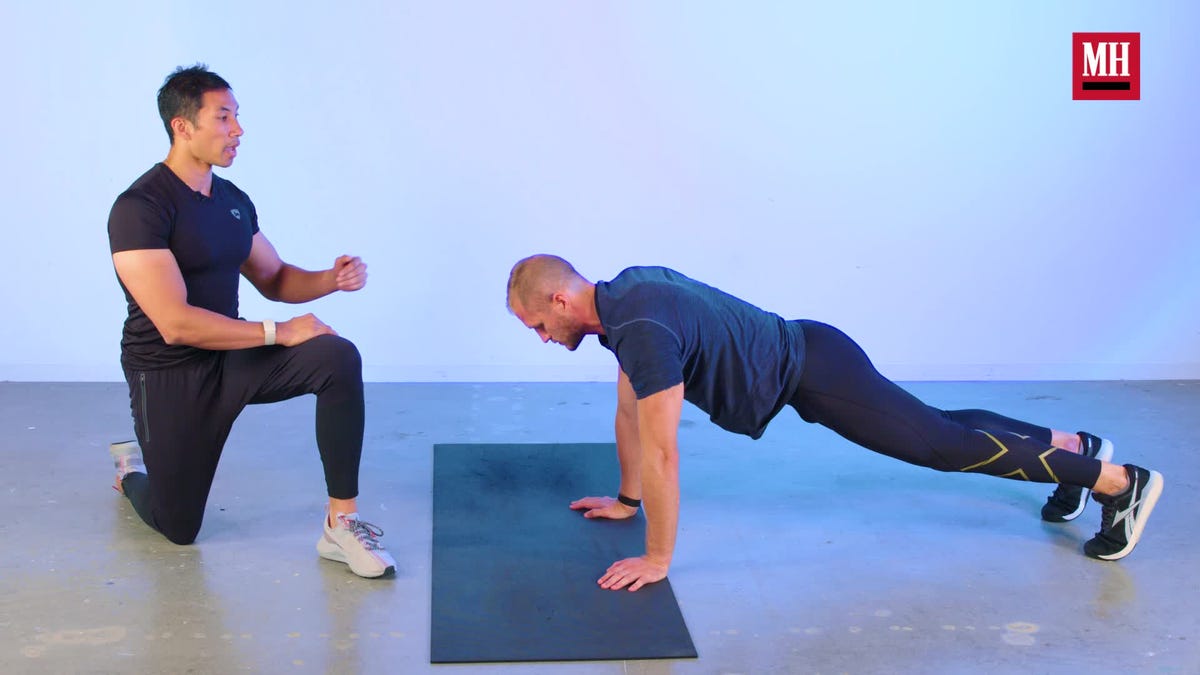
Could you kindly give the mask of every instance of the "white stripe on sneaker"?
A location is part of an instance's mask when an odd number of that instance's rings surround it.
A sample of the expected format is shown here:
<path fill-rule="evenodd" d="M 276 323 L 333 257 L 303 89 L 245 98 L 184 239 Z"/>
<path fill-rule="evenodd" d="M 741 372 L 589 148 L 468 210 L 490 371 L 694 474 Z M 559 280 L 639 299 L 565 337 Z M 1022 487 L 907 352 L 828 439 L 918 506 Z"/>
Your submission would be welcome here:
<path fill-rule="evenodd" d="M 1156 471 L 1150 471 L 1148 480 L 1143 486 L 1138 499 L 1131 503 L 1128 508 L 1116 513 L 1114 517 L 1114 523 L 1123 520 L 1124 531 L 1127 543 L 1121 550 L 1111 554 L 1098 556 L 1105 560 L 1118 560 L 1128 555 L 1137 544 L 1144 530 L 1145 523 L 1156 504 L 1162 492 L 1164 482 L 1161 474 Z M 1137 490 L 1136 476 L 1134 489 Z M 1128 517 L 1135 514 L 1135 517 Z"/>

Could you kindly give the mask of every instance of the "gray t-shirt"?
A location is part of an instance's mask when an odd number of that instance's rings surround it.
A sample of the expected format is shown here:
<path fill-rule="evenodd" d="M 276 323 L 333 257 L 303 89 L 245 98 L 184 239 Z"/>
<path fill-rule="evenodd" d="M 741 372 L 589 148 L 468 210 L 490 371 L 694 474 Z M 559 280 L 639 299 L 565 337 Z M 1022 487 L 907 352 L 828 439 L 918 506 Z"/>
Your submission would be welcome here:
<path fill-rule="evenodd" d="M 684 398 L 706 412 L 714 423 L 729 431 L 759 438 L 772 418 L 790 401 L 798 387 L 804 359 L 804 337 L 800 325 L 665 267 L 634 267 L 624 270 L 611 281 L 596 283 L 596 308 L 606 334 L 599 337 L 601 344 L 613 352 L 639 399 L 684 383 Z"/>

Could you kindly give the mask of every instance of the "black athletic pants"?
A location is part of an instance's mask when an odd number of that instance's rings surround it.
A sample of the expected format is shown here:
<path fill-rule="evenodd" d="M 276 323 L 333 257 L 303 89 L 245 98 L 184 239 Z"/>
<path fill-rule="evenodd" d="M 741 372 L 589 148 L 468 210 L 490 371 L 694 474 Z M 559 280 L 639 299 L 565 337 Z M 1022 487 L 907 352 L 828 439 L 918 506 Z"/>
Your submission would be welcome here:
<path fill-rule="evenodd" d="M 147 474 L 129 474 L 121 485 L 142 520 L 177 544 L 190 544 L 198 533 L 218 461 L 234 421 L 246 405 L 275 402 L 310 393 L 316 394 L 316 438 L 330 498 L 347 499 L 356 498 L 364 424 L 364 403 L 360 356 L 354 344 L 342 338 L 325 334 L 293 347 L 277 346 L 228 351 L 215 351 L 178 366 L 160 370 L 126 371 L 137 438 L 142 449 Z"/>
<path fill-rule="evenodd" d="M 849 440 L 874 451 L 908 462 L 942 471 L 974 472 L 1021 480 L 1060 483 L 1091 488 L 1099 477 L 1101 464 L 1097 460 L 1051 446 L 1051 430 L 982 410 L 943 411 L 925 404 L 878 373 L 865 353 L 853 340 L 834 327 L 814 321 L 801 321 L 805 340 L 805 358 L 800 387 L 790 403 L 806 421 L 822 424 Z"/>

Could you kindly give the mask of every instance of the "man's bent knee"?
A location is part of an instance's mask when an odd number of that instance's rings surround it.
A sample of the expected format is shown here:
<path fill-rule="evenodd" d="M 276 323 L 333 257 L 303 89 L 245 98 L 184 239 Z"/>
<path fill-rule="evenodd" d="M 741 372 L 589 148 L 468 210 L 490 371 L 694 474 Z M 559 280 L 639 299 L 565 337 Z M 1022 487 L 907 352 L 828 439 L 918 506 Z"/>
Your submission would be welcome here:
<path fill-rule="evenodd" d="M 361 356 L 356 346 L 350 341 L 339 336 L 323 335 L 310 340 L 313 358 L 327 365 L 339 375 L 356 375 L 361 376 Z"/>
<path fill-rule="evenodd" d="M 171 542 L 178 545 L 190 545 L 195 541 L 201 526 L 201 522 L 197 519 L 189 519 L 178 522 L 171 522 L 163 523 L 159 522 L 158 530 Z"/>

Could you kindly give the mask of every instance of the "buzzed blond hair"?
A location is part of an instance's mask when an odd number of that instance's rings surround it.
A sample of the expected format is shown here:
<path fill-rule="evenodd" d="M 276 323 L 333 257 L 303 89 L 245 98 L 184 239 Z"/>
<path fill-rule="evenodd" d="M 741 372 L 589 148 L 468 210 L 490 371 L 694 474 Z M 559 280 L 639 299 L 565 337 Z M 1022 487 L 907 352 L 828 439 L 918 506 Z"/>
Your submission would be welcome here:
<path fill-rule="evenodd" d="M 554 294 L 580 284 L 588 283 L 569 262 L 560 257 L 548 254 L 537 254 L 525 258 L 517 262 L 511 271 L 508 283 L 506 300 L 508 308 L 512 312 L 514 299 L 520 303 L 522 307 L 535 310 L 540 309 L 550 302 Z"/>

